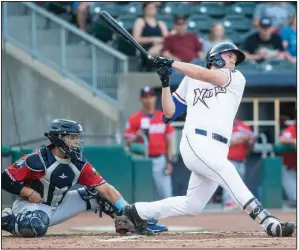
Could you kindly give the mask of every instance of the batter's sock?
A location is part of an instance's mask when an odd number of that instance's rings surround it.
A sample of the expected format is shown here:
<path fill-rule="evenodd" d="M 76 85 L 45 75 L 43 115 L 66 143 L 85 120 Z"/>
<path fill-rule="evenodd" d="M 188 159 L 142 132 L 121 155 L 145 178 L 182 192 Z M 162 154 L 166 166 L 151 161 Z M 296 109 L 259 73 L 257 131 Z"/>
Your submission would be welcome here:
<path fill-rule="evenodd" d="M 263 229 L 268 235 L 273 236 L 281 236 L 282 232 L 282 228 L 281 223 L 279 219 L 273 216 L 265 209 L 263 207 L 258 200 L 255 197 L 251 199 L 244 205 L 243 209 L 248 213 L 250 217 L 261 225 Z"/>

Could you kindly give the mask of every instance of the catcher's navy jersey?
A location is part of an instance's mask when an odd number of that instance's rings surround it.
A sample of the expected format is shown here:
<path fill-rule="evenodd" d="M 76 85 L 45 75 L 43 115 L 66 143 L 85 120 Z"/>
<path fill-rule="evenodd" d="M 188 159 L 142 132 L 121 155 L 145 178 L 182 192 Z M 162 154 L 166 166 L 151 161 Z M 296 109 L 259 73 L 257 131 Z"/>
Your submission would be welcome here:
<path fill-rule="evenodd" d="M 36 191 L 41 195 L 43 203 L 52 206 L 56 206 L 60 204 L 67 191 L 71 189 L 71 187 L 77 183 L 88 186 L 96 186 L 105 183 L 103 179 L 96 171 L 89 162 L 85 160 L 79 161 L 80 160 L 63 159 L 59 158 L 54 155 L 49 147 L 45 147 L 32 154 L 23 156 L 20 160 L 8 167 L 7 172 L 10 177 L 13 181 L 24 182 L 24 185 L 30 187 Z"/>

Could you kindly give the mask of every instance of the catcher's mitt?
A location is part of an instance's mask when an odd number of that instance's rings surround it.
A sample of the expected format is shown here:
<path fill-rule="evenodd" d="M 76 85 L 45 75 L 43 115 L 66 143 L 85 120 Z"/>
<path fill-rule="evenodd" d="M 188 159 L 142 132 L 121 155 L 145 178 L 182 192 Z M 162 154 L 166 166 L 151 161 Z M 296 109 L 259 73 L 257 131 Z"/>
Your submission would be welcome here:
<path fill-rule="evenodd" d="M 124 235 L 128 233 L 135 233 L 135 228 L 133 224 L 128 218 L 128 217 L 123 215 L 121 216 L 117 216 L 114 218 L 116 233 L 118 233 L 122 235 Z"/>

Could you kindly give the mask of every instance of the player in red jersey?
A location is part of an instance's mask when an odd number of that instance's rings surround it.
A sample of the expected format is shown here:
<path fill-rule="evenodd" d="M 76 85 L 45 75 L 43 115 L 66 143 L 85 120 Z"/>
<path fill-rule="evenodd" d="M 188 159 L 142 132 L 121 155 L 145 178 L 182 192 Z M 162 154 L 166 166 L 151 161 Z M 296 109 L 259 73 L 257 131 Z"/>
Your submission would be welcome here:
<path fill-rule="evenodd" d="M 173 170 L 172 163 L 172 140 L 174 132 L 174 128 L 170 125 L 163 122 L 163 112 L 155 108 L 156 102 L 156 95 L 154 90 L 148 86 L 141 89 L 140 96 L 140 100 L 142 105 L 142 109 L 136 112 L 128 118 L 124 135 L 128 143 L 135 141 L 143 143 L 139 136 L 142 135 L 146 137 L 148 141 L 148 155 L 153 161 L 153 176 L 156 192 L 155 199 L 163 199 L 172 196 L 172 189 L 171 174 Z"/>

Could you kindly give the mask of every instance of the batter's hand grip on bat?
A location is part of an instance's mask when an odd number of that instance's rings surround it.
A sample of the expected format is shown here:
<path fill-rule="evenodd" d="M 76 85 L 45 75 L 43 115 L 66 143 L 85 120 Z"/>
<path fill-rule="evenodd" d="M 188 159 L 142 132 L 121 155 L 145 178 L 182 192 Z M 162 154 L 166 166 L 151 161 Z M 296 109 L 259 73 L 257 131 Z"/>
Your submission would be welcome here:
<path fill-rule="evenodd" d="M 130 43 L 136 48 L 144 54 L 148 59 L 152 60 L 153 58 L 135 39 L 130 35 L 128 31 L 123 28 L 116 20 L 105 11 L 103 11 L 100 13 L 100 17 L 105 21 L 108 26 L 120 36 Z"/>

